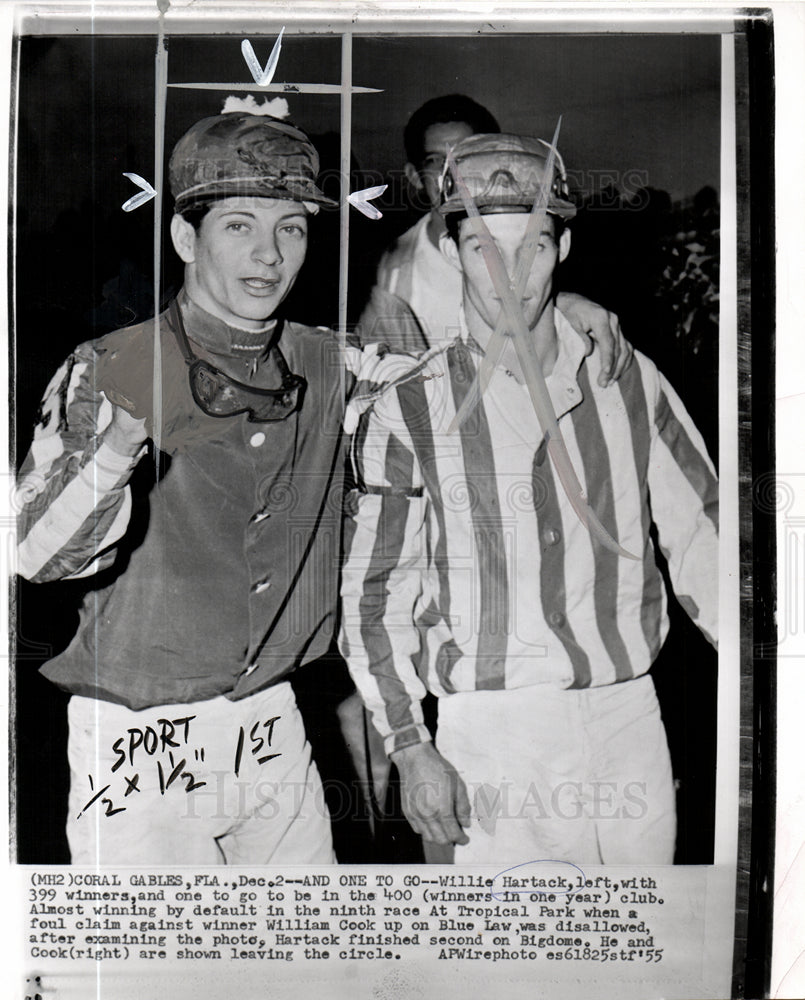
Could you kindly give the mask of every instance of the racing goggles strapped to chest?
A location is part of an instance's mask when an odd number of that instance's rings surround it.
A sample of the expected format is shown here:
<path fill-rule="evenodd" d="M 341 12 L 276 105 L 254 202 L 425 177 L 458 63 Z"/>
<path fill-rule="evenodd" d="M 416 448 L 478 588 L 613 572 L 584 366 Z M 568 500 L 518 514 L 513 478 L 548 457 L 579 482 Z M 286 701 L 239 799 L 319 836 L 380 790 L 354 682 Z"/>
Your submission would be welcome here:
<path fill-rule="evenodd" d="M 304 377 L 291 373 L 278 346 L 271 347 L 271 356 L 283 381 L 279 389 L 268 389 L 247 385 L 236 380 L 207 361 L 196 357 L 191 350 L 178 304 L 174 299 L 170 308 L 174 331 L 178 344 L 189 369 L 190 388 L 195 401 L 205 414 L 214 417 L 226 417 L 247 413 L 249 422 L 266 422 L 283 420 L 300 407 L 306 384 Z"/>

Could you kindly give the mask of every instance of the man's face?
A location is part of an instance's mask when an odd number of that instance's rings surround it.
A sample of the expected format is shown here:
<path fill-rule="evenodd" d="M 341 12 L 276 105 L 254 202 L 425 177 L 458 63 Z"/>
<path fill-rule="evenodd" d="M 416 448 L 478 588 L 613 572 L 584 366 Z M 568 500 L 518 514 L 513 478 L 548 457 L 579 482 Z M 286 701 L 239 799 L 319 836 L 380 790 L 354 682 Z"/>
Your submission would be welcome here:
<path fill-rule="evenodd" d="M 450 122 L 431 125 L 425 131 L 423 145 L 424 152 L 423 160 L 418 169 L 418 176 L 431 208 L 438 208 L 440 201 L 439 181 L 444 167 L 446 149 L 473 134 L 473 129 L 466 122 Z"/>
<path fill-rule="evenodd" d="M 554 218 L 546 214 L 532 266 L 519 304 L 529 330 L 534 329 L 551 297 L 553 273 L 560 260 L 564 259 L 569 248 L 569 231 L 564 231 L 558 245 L 555 238 Z M 470 220 L 463 219 L 459 229 L 458 258 L 463 274 L 464 291 L 470 306 L 489 328 L 494 328 L 503 305 L 487 268 L 479 239 L 474 233 Z M 524 213 L 484 214 L 483 219 L 500 253 L 509 275 L 509 279 L 513 281 L 530 214 Z"/>
<path fill-rule="evenodd" d="M 268 198 L 228 198 L 214 203 L 204 217 L 198 231 L 178 216 L 174 218 L 172 232 L 177 253 L 186 263 L 186 287 L 189 295 L 200 306 L 225 321 L 241 327 L 258 329 L 273 314 L 289 292 L 304 261 L 307 246 L 308 216 L 302 203 Z"/>

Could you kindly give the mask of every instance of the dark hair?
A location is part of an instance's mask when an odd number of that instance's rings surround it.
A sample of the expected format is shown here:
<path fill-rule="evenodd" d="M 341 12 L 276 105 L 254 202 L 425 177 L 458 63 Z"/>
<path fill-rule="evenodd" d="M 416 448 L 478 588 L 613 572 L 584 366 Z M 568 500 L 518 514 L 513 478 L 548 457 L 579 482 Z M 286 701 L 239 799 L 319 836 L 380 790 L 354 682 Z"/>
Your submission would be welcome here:
<path fill-rule="evenodd" d="M 195 231 L 199 231 L 203 219 L 209 211 L 211 207 L 211 203 L 207 202 L 186 208 L 179 213 L 184 220 L 192 225 Z"/>
<path fill-rule="evenodd" d="M 466 212 L 451 212 L 445 216 L 445 223 L 447 232 L 449 236 L 458 247 L 459 241 L 459 231 L 461 221 L 467 218 Z M 545 217 L 552 219 L 554 228 L 553 238 L 557 245 L 567 225 L 564 219 L 552 213 L 548 212 Z"/>
<path fill-rule="evenodd" d="M 431 125 L 455 122 L 464 122 L 472 129 L 473 133 L 500 133 L 500 127 L 493 115 L 485 108 L 467 96 L 458 94 L 453 94 L 434 98 L 426 102 L 412 114 L 405 128 L 403 137 L 407 159 L 418 168 L 424 158 L 424 140 L 426 131 Z"/>

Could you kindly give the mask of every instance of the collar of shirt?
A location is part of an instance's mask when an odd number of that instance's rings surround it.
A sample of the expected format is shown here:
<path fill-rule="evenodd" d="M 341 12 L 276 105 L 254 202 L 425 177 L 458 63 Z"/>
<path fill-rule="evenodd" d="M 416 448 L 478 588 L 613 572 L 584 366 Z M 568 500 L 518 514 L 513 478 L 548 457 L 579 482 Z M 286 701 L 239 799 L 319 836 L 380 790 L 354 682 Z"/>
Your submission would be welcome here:
<path fill-rule="evenodd" d="M 186 290 L 182 289 L 179 294 L 178 301 L 184 321 L 187 335 L 193 349 L 201 349 L 196 352 L 237 380 L 263 388 L 275 388 L 281 383 L 272 355 L 268 349 L 272 341 L 278 322 L 274 317 L 261 330 L 251 331 L 229 324 L 208 312 L 190 298 Z"/>
<path fill-rule="evenodd" d="M 243 355 L 254 356 L 262 354 L 267 348 L 277 324 L 276 318 L 271 318 L 262 329 L 254 331 L 232 325 L 209 313 L 190 298 L 186 290 L 182 289 L 178 297 L 189 339 L 199 346 L 216 354 L 239 356 Z"/>
<path fill-rule="evenodd" d="M 557 340 L 557 357 L 550 375 L 546 376 L 546 382 L 557 420 L 583 401 L 583 394 L 578 382 L 578 374 L 586 355 L 586 346 L 583 339 L 575 331 L 559 310 L 554 307 L 554 317 Z M 479 357 L 484 357 L 484 352 L 468 329 L 462 304 L 459 308 L 460 339 L 472 353 Z M 496 368 L 522 385 L 524 384 L 503 365 L 498 364 Z"/>

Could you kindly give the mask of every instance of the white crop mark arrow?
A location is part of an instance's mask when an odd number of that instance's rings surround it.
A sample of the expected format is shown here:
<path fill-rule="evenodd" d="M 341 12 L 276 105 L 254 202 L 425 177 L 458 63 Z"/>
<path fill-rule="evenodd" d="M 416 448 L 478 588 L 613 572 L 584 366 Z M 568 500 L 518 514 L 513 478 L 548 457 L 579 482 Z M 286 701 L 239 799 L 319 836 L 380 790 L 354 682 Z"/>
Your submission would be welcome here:
<path fill-rule="evenodd" d="M 372 200 L 378 197 L 384 193 L 388 186 L 386 184 L 364 189 L 349 194 L 347 199 L 349 203 L 367 217 L 374 220 L 382 218 L 382 213 L 374 206 L 368 203 Z"/>
<path fill-rule="evenodd" d="M 269 85 L 272 81 L 277 65 L 281 50 L 281 42 L 284 31 L 284 26 L 278 36 L 264 70 L 260 64 L 249 40 L 243 39 L 241 46 L 242 53 L 255 82 L 261 87 Z"/>
<path fill-rule="evenodd" d="M 136 173 L 124 172 L 124 176 L 143 190 L 134 195 L 125 202 L 122 206 L 123 211 L 130 212 L 146 203 L 156 196 L 156 191 L 149 182 Z"/>

